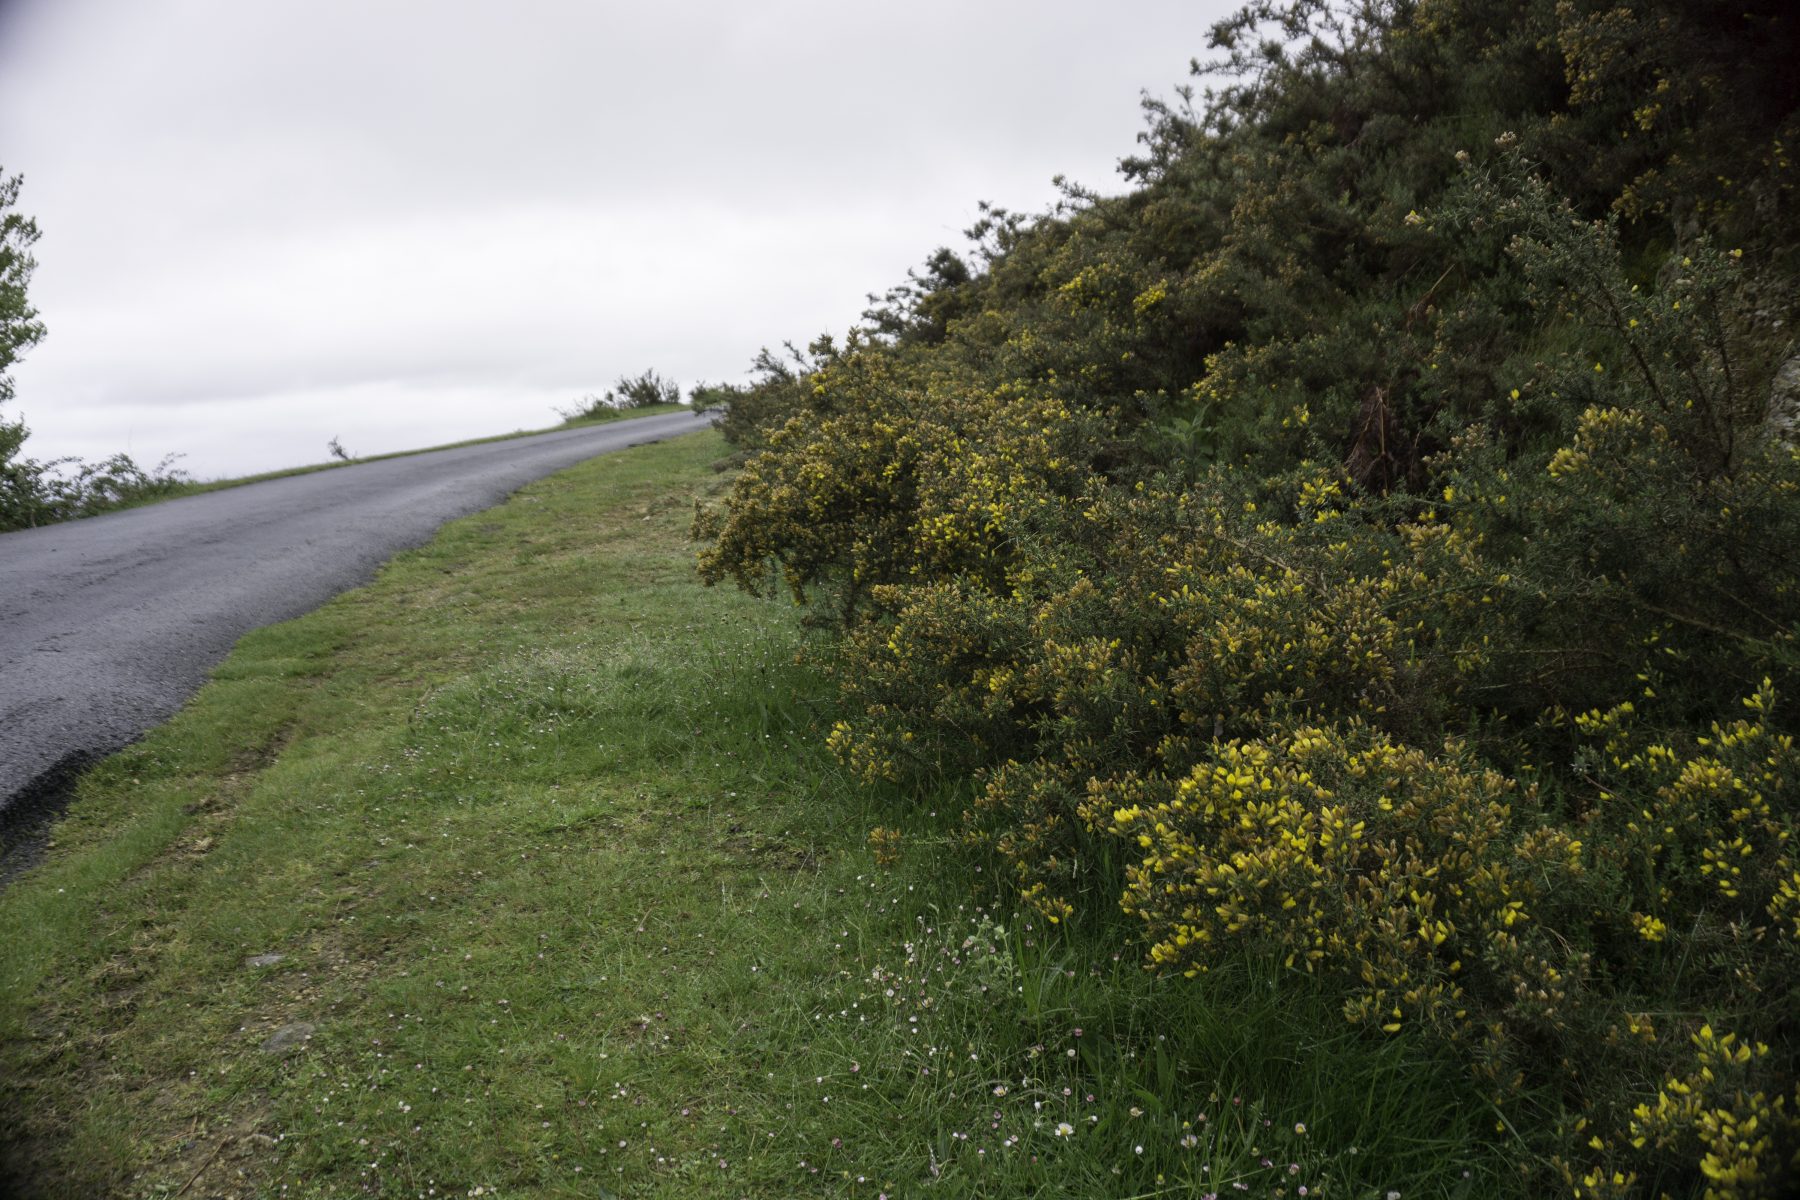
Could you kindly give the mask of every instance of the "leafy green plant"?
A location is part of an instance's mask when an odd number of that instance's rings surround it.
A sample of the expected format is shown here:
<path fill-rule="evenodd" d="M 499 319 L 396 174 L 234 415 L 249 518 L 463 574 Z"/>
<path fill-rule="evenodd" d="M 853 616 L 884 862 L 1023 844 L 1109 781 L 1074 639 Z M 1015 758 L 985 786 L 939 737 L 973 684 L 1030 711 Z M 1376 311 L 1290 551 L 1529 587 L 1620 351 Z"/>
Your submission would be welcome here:
<path fill-rule="evenodd" d="M 14 211 L 23 177 L 8 177 L 0 169 L 0 405 L 14 398 L 14 384 L 8 370 L 22 353 L 44 337 L 44 327 L 28 301 L 26 288 L 36 264 L 29 251 L 40 235 L 34 220 Z M 35 488 L 42 469 L 20 454 L 29 431 L 22 421 L 0 417 L 0 531 L 36 523 L 39 516 L 39 498 Z"/>
<path fill-rule="evenodd" d="M 1649 16 L 1585 2 L 1388 4 L 1255 3 L 1214 31 L 1223 84 L 1204 105 L 1155 103 L 1125 197 L 1079 194 L 965 258 L 935 254 L 831 358 L 789 371 L 731 497 L 700 520 L 703 577 L 789 592 L 842 632 L 829 663 L 846 706 L 828 737 L 841 762 L 879 796 L 972 782 L 961 833 L 996 862 L 1003 895 L 1054 926 L 1133 944 L 1153 971 L 1201 976 L 1267 954 L 1339 996 L 1341 1017 L 1375 1037 L 1426 1037 L 1453 1052 L 1523 1140 L 1527 1178 L 1577 1194 L 1777 1195 L 1790 1183 L 1799 1054 L 1789 945 L 1794 824 L 1791 696 L 1800 682 L 1800 454 L 1767 414 L 1797 308 L 1788 227 L 1744 221 L 1791 205 L 1784 146 L 1797 96 L 1741 95 L 1695 65 L 1741 55 L 1749 79 L 1774 69 L 1766 37 L 1792 19 L 1754 5 L 1706 24 L 1664 5 Z M 1745 182 L 1694 174 L 1727 146 L 1748 156 Z M 1733 108 L 1706 112 L 1695 97 L 1730 95 Z"/>

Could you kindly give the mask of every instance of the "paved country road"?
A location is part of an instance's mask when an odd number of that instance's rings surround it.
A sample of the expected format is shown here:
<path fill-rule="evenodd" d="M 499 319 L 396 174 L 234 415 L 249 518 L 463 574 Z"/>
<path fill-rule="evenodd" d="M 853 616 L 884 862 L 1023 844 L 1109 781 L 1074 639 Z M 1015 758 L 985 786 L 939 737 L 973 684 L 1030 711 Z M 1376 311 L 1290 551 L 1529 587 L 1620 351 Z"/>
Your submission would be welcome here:
<path fill-rule="evenodd" d="M 67 781 L 76 768 L 125 745 L 178 710 L 244 632 L 302 614 L 367 579 L 395 552 L 422 544 L 447 520 L 492 506 L 525 483 L 603 453 L 696 430 L 704 419 L 676 413 L 427 453 L 261 482 L 54 526 L 0 534 L 0 827 Z"/>

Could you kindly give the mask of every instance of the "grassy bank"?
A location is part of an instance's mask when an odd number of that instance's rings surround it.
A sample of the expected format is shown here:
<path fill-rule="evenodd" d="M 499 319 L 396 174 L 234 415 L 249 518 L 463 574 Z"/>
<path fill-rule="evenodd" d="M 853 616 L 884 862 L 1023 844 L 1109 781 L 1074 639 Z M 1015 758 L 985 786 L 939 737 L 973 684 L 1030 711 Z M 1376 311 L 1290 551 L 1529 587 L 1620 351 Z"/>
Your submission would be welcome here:
<path fill-rule="evenodd" d="M 0 1191 L 49 1196 L 1025 1196 L 1505 1194 L 1513 1175 L 1495 1113 L 1409 1038 L 1361 1038 L 1296 974 L 1249 962 L 1226 964 L 1199 985 L 1167 986 L 1105 948 L 1117 939 L 1056 930 L 993 907 L 982 884 L 994 867 L 955 844 L 956 787 L 936 797 L 876 796 L 847 782 L 821 744 L 831 721 L 793 609 L 695 583 L 686 529 L 694 500 L 720 491 L 718 435 L 709 432 L 607 456 L 541 482 L 396 560 L 375 583 L 299 620 L 249 635 L 182 715 L 87 776 L 47 863 L 0 895 L 0 1103 L 6 1129 Z"/>

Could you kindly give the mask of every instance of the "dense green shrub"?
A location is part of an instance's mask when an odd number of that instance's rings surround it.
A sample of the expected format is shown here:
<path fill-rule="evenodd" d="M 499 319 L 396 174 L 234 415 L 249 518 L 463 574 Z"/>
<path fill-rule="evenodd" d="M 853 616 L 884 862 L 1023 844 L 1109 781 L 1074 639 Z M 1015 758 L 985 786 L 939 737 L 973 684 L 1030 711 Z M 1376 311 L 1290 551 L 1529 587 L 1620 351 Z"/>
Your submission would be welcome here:
<path fill-rule="evenodd" d="M 1255 4 L 1216 31 L 1223 83 L 1204 105 L 1154 103 L 1128 195 L 1103 200 L 1075 190 L 1040 220 L 985 214 L 968 260 L 941 250 L 868 313 L 869 327 L 726 398 L 748 463 L 724 506 L 701 516 L 703 575 L 760 590 L 782 585 L 840 631 L 833 664 L 848 707 L 829 739 L 867 781 L 972 780 L 967 836 L 1000 856 L 1018 893 L 1052 921 L 1103 930 L 1122 904 L 1152 970 L 1200 973 L 1221 956 L 1268 953 L 1341 989 L 1345 1016 L 1376 1037 L 1424 1035 L 1456 1047 L 1530 1151 L 1541 1182 L 1581 1194 L 1776 1196 L 1792 1185 L 1800 1143 L 1796 717 L 1800 675 L 1800 452 L 1770 410 L 1771 382 L 1793 355 L 1793 190 L 1785 148 L 1796 131 L 1795 16 L 1780 5 L 1301 1 Z"/>

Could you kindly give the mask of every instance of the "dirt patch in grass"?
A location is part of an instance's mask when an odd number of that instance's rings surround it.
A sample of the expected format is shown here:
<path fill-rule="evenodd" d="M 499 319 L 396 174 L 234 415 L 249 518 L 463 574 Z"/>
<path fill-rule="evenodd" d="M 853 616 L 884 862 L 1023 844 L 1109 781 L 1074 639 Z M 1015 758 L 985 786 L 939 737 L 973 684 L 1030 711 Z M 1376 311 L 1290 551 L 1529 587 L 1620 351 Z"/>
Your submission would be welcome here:
<path fill-rule="evenodd" d="M 793 845 L 779 838 L 770 838 L 754 834 L 737 834 L 722 840 L 721 845 L 728 853 L 761 867 L 768 867 L 787 872 L 818 871 L 820 858 L 812 849 Z"/>
<path fill-rule="evenodd" d="M 81 773 L 101 756 L 88 752 L 78 752 L 64 757 L 27 784 L 0 813 L 0 891 L 12 880 L 41 861 L 52 840 L 55 825 L 71 802 Z"/>

